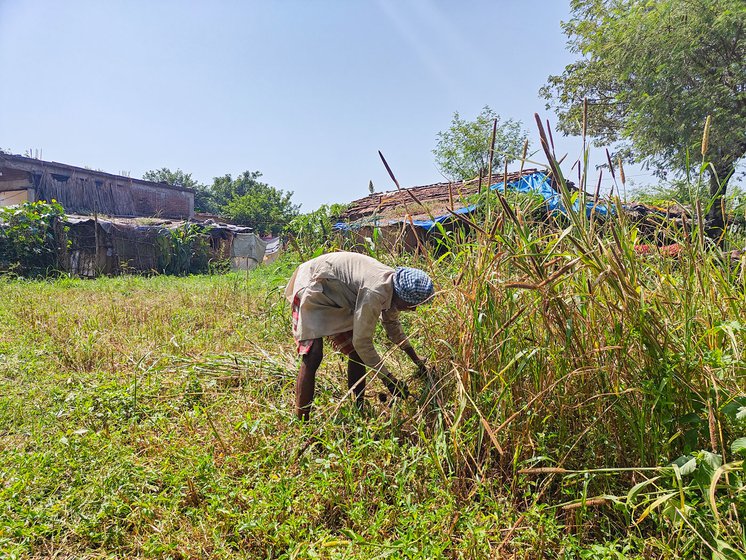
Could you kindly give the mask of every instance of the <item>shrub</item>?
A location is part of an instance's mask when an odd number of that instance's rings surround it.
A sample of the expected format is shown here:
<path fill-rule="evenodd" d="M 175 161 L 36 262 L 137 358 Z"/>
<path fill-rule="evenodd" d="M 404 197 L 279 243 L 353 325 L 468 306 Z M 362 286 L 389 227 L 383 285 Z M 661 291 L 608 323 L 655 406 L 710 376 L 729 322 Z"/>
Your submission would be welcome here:
<path fill-rule="evenodd" d="M 38 276 L 46 273 L 53 268 L 59 268 L 60 258 L 66 247 L 64 234 L 66 229 L 63 225 L 64 208 L 53 199 L 51 202 L 42 201 L 30 202 L 14 206 L 0 208 L 0 271 L 11 272 L 18 275 Z"/>
<path fill-rule="evenodd" d="M 208 271 L 210 262 L 209 257 L 209 244 L 203 227 L 195 224 L 185 224 L 184 226 L 176 229 L 169 230 L 158 239 L 161 246 L 160 270 L 165 274 L 180 275 L 192 273 L 204 273 Z"/>

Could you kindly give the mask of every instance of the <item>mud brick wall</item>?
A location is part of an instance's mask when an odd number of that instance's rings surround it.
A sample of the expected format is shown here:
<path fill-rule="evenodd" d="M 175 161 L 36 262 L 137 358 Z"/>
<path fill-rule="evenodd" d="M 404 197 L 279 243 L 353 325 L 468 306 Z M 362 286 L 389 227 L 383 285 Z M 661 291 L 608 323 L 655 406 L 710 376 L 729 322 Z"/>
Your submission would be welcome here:
<path fill-rule="evenodd" d="M 120 189 L 131 190 L 135 216 L 155 216 L 167 218 L 190 218 L 193 214 L 194 197 L 193 193 L 184 191 L 153 186 L 140 183 L 133 183 L 129 185 L 118 185 Z"/>

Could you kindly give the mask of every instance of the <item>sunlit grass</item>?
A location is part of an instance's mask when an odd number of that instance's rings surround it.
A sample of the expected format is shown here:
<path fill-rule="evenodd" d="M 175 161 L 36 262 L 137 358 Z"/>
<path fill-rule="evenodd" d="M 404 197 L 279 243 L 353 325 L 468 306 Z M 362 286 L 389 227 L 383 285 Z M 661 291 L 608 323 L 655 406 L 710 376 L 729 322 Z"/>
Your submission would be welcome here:
<path fill-rule="evenodd" d="M 278 287 L 285 281 L 290 265 L 249 275 L 178 278 L 121 278 L 90 281 L 2 282 L 0 310 L 0 545 L 3 557 L 196 557 L 371 557 L 385 553 L 433 558 L 454 547 L 471 556 L 485 555 L 511 517 L 499 494 L 482 489 L 483 501 L 473 503 L 443 480 L 427 446 L 412 445 L 412 434 L 402 429 L 404 412 L 375 403 L 366 420 L 345 406 L 332 414 L 343 395 L 341 360 L 330 356 L 320 380 L 318 423 L 304 427 L 292 419 L 292 391 L 296 365 L 288 320 Z M 501 518 L 488 518 L 497 509 Z"/>
<path fill-rule="evenodd" d="M 392 368 L 409 381 L 416 398 L 406 403 L 379 402 L 380 384 L 372 383 L 366 412 L 361 415 L 346 401 L 344 361 L 328 350 L 319 378 L 313 420 L 308 426 L 295 422 L 292 407 L 297 361 L 282 289 L 297 262 L 293 254 L 249 273 L 214 276 L 0 281 L 0 557 L 292 558 L 325 557 L 693 558 L 743 553 L 744 487 L 741 454 L 731 446 L 746 434 L 746 289 L 743 260 L 708 245 L 695 224 L 665 232 L 682 246 L 678 257 L 635 252 L 640 234 L 622 215 L 599 224 L 580 214 L 539 221 L 536 198 L 509 196 L 507 200 L 492 199 L 478 231 L 439 232 L 443 240 L 425 255 L 383 253 L 378 246 L 368 249 L 387 264 L 409 263 L 429 270 L 439 290 L 435 302 L 403 318 L 416 347 L 433 367 L 427 380 L 416 380 L 401 352 L 388 355 Z"/>

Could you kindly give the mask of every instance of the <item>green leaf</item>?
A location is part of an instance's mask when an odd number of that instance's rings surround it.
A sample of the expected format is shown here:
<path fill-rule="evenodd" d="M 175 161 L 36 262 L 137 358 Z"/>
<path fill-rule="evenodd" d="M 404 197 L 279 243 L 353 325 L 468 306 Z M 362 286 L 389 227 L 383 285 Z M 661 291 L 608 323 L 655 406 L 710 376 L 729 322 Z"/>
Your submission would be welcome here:
<path fill-rule="evenodd" d="M 693 458 L 680 467 L 680 472 L 682 476 L 686 476 L 694 473 L 697 467 L 697 458 Z"/>
<path fill-rule="evenodd" d="M 693 457 L 690 455 L 682 455 L 675 460 L 670 463 L 673 465 L 675 465 L 681 468 L 682 467 L 690 461 Z"/>
<path fill-rule="evenodd" d="M 630 490 L 627 495 L 627 502 L 628 504 L 635 499 L 642 489 L 646 486 L 652 484 L 661 477 L 657 476 L 656 477 L 643 481 L 634 485 Z"/>
<path fill-rule="evenodd" d="M 728 543 L 720 539 L 715 539 L 715 545 L 718 553 L 717 557 L 713 552 L 713 558 L 719 560 L 725 558 L 729 559 L 742 560 L 746 560 L 746 555 L 739 551 L 735 549 Z"/>
<path fill-rule="evenodd" d="M 720 455 L 706 451 L 700 451 L 700 460 L 705 464 L 712 468 L 713 471 L 720 467 L 722 464 L 722 458 Z"/>
<path fill-rule="evenodd" d="M 742 453 L 746 452 L 746 437 L 742 437 L 733 441 L 731 445 L 731 451 L 734 453 Z"/>
<path fill-rule="evenodd" d="M 703 488 L 707 487 L 711 484 L 714 474 L 722 465 L 722 456 L 703 450 L 696 454 L 698 461 L 698 468 L 695 473 L 694 476 L 695 481 Z"/>
<path fill-rule="evenodd" d="M 678 418 L 678 421 L 683 424 L 700 424 L 705 422 L 696 412 L 691 412 L 687 414 Z"/>
<path fill-rule="evenodd" d="M 657 499 L 645 509 L 641 516 L 635 521 L 635 525 L 641 523 L 648 515 L 662 504 L 666 502 L 670 499 L 678 495 L 678 492 L 672 492 L 665 494 Z"/>

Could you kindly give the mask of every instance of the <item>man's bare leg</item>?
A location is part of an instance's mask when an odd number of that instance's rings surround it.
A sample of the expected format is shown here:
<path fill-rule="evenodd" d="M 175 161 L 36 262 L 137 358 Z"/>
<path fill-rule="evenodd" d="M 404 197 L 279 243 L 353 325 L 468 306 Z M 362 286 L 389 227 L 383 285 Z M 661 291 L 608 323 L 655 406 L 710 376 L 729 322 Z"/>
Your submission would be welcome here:
<path fill-rule="evenodd" d="M 303 355 L 299 372 L 296 383 L 296 414 L 298 419 L 307 421 L 310 417 L 310 410 L 313 402 L 315 387 L 315 376 L 323 357 L 323 340 L 319 338 L 314 340 L 308 353 Z"/>
<path fill-rule="evenodd" d="M 356 400 L 356 404 L 359 410 L 362 410 L 364 406 L 364 396 L 366 380 L 365 379 L 366 369 L 357 352 L 352 352 L 348 357 L 347 375 L 348 383 L 348 389 L 352 389 L 355 395 Z"/>

